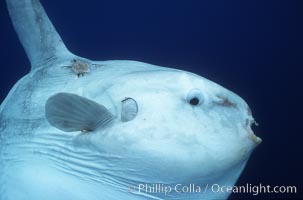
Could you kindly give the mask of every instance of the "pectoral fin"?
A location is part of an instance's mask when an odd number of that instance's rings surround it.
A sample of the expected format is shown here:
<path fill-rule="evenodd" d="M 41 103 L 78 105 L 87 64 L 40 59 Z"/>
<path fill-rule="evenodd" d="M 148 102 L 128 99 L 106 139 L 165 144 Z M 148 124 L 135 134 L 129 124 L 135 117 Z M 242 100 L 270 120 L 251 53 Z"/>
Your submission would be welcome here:
<path fill-rule="evenodd" d="M 98 128 L 107 126 L 114 118 L 114 116 L 104 106 L 84 97 L 69 93 L 59 93 L 50 97 L 47 102 L 45 107 L 45 111 L 46 117 L 49 123 L 53 126 L 61 130 L 66 132 L 79 131 L 92 131 Z"/>

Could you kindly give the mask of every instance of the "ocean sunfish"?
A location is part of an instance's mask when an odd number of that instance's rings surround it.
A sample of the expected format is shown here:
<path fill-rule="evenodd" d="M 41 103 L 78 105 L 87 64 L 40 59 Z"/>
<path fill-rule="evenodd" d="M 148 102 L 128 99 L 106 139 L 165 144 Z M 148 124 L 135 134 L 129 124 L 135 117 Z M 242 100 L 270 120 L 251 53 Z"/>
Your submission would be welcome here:
<path fill-rule="evenodd" d="M 94 61 L 74 55 L 65 46 L 38 0 L 7 0 L 7 5 L 14 27 L 31 63 L 31 71 L 15 84 L 0 107 L 0 200 L 67 200 L 100 200 L 185 199 L 227 199 L 231 192 L 218 190 L 219 186 L 230 187 L 234 186 L 251 153 L 262 140 L 252 132 L 251 126 L 254 122 L 250 109 L 243 99 L 219 85 L 193 73 L 134 61 Z"/>

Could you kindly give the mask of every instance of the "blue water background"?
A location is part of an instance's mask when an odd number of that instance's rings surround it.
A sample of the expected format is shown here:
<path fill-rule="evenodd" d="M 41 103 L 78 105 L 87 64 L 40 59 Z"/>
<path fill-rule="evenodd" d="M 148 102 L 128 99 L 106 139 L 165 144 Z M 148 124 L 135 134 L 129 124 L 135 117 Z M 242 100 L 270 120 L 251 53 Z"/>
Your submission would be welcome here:
<path fill-rule="evenodd" d="M 254 185 L 262 184 L 274 186 L 279 185 L 295 185 L 299 191 L 298 195 L 286 194 L 263 194 L 256 196 L 248 194 L 232 195 L 230 199 L 278 199 L 296 199 L 303 198 L 303 165 L 302 96 L 303 48 L 302 35 L 303 1 L 287 0 L 233 0 L 229 1 L 219 0 L 212 1 L 194 0 L 179 1 L 167 0 L 115 0 L 99 1 L 95 0 L 75 1 L 43 0 L 42 2 L 55 26 L 70 50 L 75 54 L 97 60 L 123 59 L 134 60 L 191 71 L 214 81 L 235 92 L 245 99 L 251 107 L 254 115 L 260 126 L 254 129 L 257 135 L 263 138 L 263 142 L 254 152 L 237 184 L 242 185 L 248 183 Z M 1 67 L 0 90 L 0 100 L 3 100 L 14 83 L 29 71 L 29 63 L 10 22 L 4 1 L 0 1 L 0 63 Z"/>

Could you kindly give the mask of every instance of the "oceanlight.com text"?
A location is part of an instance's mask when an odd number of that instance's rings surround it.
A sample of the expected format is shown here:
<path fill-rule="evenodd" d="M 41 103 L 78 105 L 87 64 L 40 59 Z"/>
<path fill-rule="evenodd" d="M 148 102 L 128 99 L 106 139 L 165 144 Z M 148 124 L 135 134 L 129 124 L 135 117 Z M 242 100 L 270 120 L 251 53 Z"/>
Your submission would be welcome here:
<path fill-rule="evenodd" d="M 295 186 L 276 186 L 264 185 L 260 183 L 259 185 L 245 184 L 247 185 L 239 186 L 226 186 L 217 184 L 213 184 L 211 187 L 211 191 L 214 192 L 218 192 L 237 193 L 241 193 L 245 194 L 245 193 L 254 195 L 255 196 L 261 194 L 276 194 L 280 193 L 281 194 L 285 193 L 290 194 L 294 193 L 293 194 L 297 193 L 297 187 Z"/>

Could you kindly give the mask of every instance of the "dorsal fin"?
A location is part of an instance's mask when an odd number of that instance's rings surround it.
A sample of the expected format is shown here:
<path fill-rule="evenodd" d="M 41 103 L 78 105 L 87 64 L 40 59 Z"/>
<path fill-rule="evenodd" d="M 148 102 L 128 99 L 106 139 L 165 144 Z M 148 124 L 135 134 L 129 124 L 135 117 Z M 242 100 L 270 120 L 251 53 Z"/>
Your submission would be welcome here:
<path fill-rule="evenodd" d="M 14 27 L 30 61 L 32 69 L 33 70 L 36 68 L 44 66 L 48 64 L 69 59 L 74 55 L 69 52 L 48 17 L 46 13 L 39 0 L 6 0 L 8 8 Z"/>

